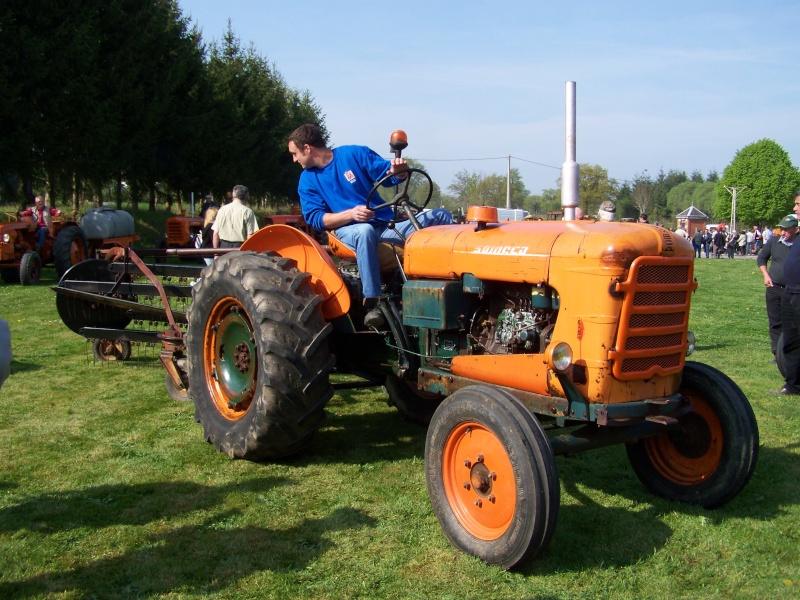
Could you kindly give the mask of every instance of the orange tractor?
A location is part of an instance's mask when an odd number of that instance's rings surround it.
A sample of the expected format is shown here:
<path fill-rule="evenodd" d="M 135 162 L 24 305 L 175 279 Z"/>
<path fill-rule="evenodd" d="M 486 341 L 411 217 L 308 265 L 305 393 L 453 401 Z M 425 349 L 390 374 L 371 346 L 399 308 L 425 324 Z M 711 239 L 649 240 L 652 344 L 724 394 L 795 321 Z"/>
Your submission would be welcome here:
<path fill-rule="evenodd" d="M 543 551 L 552 536 L 559 511 L 560 487 L 555 457 L 624 442 L 633 471 L 647 489 L 664 497 L 712 508 L 726 504 L 746 486 L 756 464 L 759 430 L 747 398 L 730 378 L 710 366 L 685 360 L 695 346 L 688 325 L 691 295 L 695 288 L 692 246 L 666 229 L 646 224 L 591 221 L 498 222 L 495 208 L 471 207 L 465 223 L 415 230 L 401 248 L 384 248 L 395 260 L 385 260 L 381 306 L 387 324 L 380 330 L 364 328 L 358 276 L 347 248 L 331 243 L 336 261 L 309 235 L 286 225 L 267 226 L 248 239 L 241 249 L 220 254 L 212 264 L 190 274 L 198 281 L 180 288 L 160 283 L 157 276 L 176 266 L 148 265 L 130 251 L 117 263 L 96 265 L 61 280 L 57 302 L 64 322 L 84 336 L 136 336 L 125 324 L 140 309 L 135 300 L 141 294 L 183 295 L 192 299 L 184 314 L 165 309 L 166 330 L 158 335 L 170 396 L 192 399 L 205 439 L 233 459 L 270 460 L 303 450 L 325 423 L 324 407 L 336 390 L 329 377 L 334 372 L 359 374 L 369 384 L 383 386 L 389 403 L 409 418 L 428 423 L 425 451 L 425 469 L 430 501 L 445 534 L 458 549 L 509 569 Z M 404 218 L 411 218 L 428 203 L 409 201 L 408 186 L 413 177 L 431 181 L 423 171 L 409 169 L 410 175 L 388 202 Z M 367 206 L 386 204 L 374 193 Z M 85 280 L 94 274 L 97 283 L 90 291 Z M 135 283 L 144 274 L 149 283 Z"/>

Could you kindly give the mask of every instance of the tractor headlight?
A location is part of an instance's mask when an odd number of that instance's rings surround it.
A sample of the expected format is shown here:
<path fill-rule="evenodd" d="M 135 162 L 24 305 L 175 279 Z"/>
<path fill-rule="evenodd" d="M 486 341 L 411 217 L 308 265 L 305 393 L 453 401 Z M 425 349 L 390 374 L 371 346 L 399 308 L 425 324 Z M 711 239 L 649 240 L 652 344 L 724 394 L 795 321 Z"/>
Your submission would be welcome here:
<path fill-rule="evenodd" d="M 559 342 L 548 347 L 547 356 L 549 367 L 559 372 L 564 372 L 572 364 L 573 354 L 570 346 L 564 342 Z"/>
<path fill-rule="evenodd" d="M 687 344 L 686 357 L 690 356 L 694 351 L 696 347 L 696 341 L 695 334 L 691 331 L 687 331 Z"/>
<path fill-rule="evenodd" d="M 2 236 L 2 242 L 5 243 L 9 243 L 11 239 L 11 238 L 10 234 L 6 233 L 5 232 Z"/>

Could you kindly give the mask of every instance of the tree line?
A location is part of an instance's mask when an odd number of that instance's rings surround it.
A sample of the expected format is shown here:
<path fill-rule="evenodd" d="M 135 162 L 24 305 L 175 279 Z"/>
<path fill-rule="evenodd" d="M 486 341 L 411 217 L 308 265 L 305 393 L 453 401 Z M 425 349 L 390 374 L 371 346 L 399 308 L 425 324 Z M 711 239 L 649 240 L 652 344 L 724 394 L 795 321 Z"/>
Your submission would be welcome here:
<path fill-rule="evenodd" d="M 600 165 L 580 164 L 579 203 L 585 214 L 596 214 L 601 203 L 609 199 L 616 204 L 618 218 L 636 219 L 642 214 L 647 214 L 650 221 L 675 229 L 676 216 L 693 205 L 707 215 L 711 221 L 730 222 L 733 188 L 737 188 L 737 223 L 748 225 L 774 226 L 787 214 L 793 211 L 794 193 L 800 189 L 800 171 L 794 166 L 785 150 L 772 139 L 762 139 L 739 150 L 721 176 L 713 170 L 705 176 L 697 169 L 688 175 L 685 171 L 661 169 L 654 175 L 645 170 L 637 174 L 629 181 L 617 181 Z M 445 193 L 437 191 L 439 204 L 461 214 L 471 204 L 506 207 L 508 197 L 507 174 L 483 174 L 464 170 L 457 174 Z M 529 211 L 532 215 L 547 218 L 547 214 L 561 211 L 560 180 L 557 188 L 543 190 L 542 194 L 532 194 L 527 190 L 517 169 L 512 168 L 510 192 L 511 206 Z"/>
<path fill-rule="evenodd" d="M 25 205 L 35 193 L 47 193 L 51 205 L 71 205 L 77 211 L 81 202 L 138 205 L 144 198 L 149 208 L 187 200 L 190 193 L 224 195 L 235 183 L 245 183 L 258 201 L 273 207 L 297 201 L 298 171 L 286 149 L 285 139 L 298 124 L 318 122 L 327 138 L 324 115 L 309 91 L 290 88 L 274 65 L 251 44 L 244 47 L 230 26 L 220 42 L 205 44 L 197 28 L 182 13 L 177 0 L 83 0 L 75 4 L 47 0 L 7 0 L 0 5 L 0 201 Z M 601 165 L 580 164 L 579 199 L 585 214 L 595 214 L 603 200 L 615 201 L 619 218 L 637 218 L 641 213 L 670 226 L 678 213 L 693 205 L 717 221 L 730 219 L 732 187 L 738 189 L 737 220 L 748 225 L 776 223 L 792 209 L 793 193 L 800 188 L 800 173 L 781 146 L 765 138 L 738 151 L 722 174 L 663 170 L 637 173 L 630 181 L 614 180 Z M 506 206 L 508 176 L 463 171 L 443 190 L 434 181 L 433 202 L 462 214 L 470 204 Z M 560 210 L 560 183 L 535 195 L 527 190 L 518 169 L 510 169 L 511 205 L 541 216 Z M 411 166 L 425 168 L 421 163 L 410 160 Z"/>
<path fill-rule="evenodd" d="M 298 124 L 316 121 L 325 131 L 324 118 L 310 93 L 289 87 L 276 68 L 251 45 L 245 48 L 230 27 L 221 42 L 206 45 L 174 0 L 83 0 L 75 4 L 42 0 L 9 0 L 0 6 L 0 158 L 0 193 L 5 201 L 25 203 L 33 193 L 47 193 L 52 205 L 72 203 L 76 211 L 81 200 L 97 203 L 130 201 L 136 207 L 141 198 L 147 198 L 150 209 L 160 202 L 184 201 L 191 192 L 222 195 L 237 183 L 247 184 L 253 196 L 274 204 L 296 196 L 297 170 L 286 150 L 285 139 Z"/>

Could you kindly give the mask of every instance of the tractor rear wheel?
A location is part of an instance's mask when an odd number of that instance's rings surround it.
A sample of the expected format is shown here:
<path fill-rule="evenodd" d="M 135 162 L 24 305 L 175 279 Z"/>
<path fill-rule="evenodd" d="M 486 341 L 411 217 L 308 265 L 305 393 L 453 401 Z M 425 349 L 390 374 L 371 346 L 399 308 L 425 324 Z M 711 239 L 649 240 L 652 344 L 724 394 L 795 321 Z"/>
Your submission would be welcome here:
<path fill-rule="evenodd" d="M 71 267 L 84 260 L 88 257 L 88 244 L 84 233 L 80 227 L 72 225 L 61 230 L 55 240 L 53 250 L 53 258 L 59 278 Z"/>
<path fill-rule="evenodd" d="M 652 492 L 663 497 L 712 508 L 722 506 L 738 494 L 748 482 L 756 464 L 758 449 L 758 428 L 751 406 L 741 389 L 723 373 L 705 364 L 694 362 L 686 362 L 680 392 L 691 399 L 692 411 L 680 417 L 680 427 L 657 437 L 653 437 L 625 444 L 629 460 L 638 478 Z"/>
<path fill-rule="evenodd" d="M 20 261 L 19 279 L 22 285 L 34 285 L 40 280 L 42 266 L 41 263 L 41 259 L 38 253 L 31 251 L 24 253 Z"/>
<path fill-rule="evenodd" d="M 559 482 L 555 460 L 547 437 L 538 421 L 526 407 L 507 392 L 487 386 L 478 385 L 462 388 L 443 401 L 432 418 L 426 439 L 425 464 L 427 485 L 433 509 L 446 536 L 456 547 L 489 563 L 511 568 L 541 552 L 549 542 L 555 527 L 560 499 Z"/>
<path fill-rule="evenodd" d="M 230 457 L 254 460 L 272 459 L 296 453 L 309 444 L 314 434 L 325 422 L 324 406 L 334 394 L 328 378 L 335 361 L 328 350 L 328 339 L 333 327 L 323 319 L 321 308 L 322 297 L 312 290 L 309 274 L 298 271 L 295 260 L 251 252 L 233 252 L 219 257 L 206 268 L 192 291 L 193 301 L 187 311 L 187 333 L 189 393 L 195 405 L 195 419 L 203 425 L 206 440 Z"/>

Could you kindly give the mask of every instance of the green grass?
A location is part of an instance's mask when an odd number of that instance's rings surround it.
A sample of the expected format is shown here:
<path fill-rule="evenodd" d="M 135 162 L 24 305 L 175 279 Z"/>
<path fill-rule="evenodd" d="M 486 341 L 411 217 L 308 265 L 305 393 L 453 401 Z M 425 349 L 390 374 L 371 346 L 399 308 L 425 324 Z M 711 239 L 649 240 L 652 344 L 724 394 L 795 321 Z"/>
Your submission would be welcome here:
<path fill-rule="evenodd" d="M 446 540 L 431 510 L 424 483 L 424 428 L 403 421 L 376 389 L 337 393 L 328 406 L 329 421 L 306 453 L 277 465 L 232 461 L 205 443 L 190 405 L 171 401 L 164 389 L 164 373 L 152 351 L 137 347 L 131 364 L 95 364 L 85 341 L 62 325 L 54 306 L 55 271 L 45 268 L 42 284 L 32 287 L 0 284 L 0 315 L 11 323 L 14 357 L 11 376 L 0 392 L 0 597 L 5 598 L 588 598 L 795 598 L 800 596 L 800 419 L 797 400 L 767 395 L 783 383 L 770 358 L 762 284 L 753 260 L 697 260 L 696 275 L 700 285 L 694 299 L 690 325 L 699 338 L 695 359 L 724 370 L 743 388 L 755 410 L 761 434 L 759 463 L 750 484 L 728 506 L 712 511 L 656 498 L 645 491 L 634 475 L 621 445 L 557 460 L 563 494 L 556 534 L 542 556 L 512 573 L 491 567 L 454 549 Z"/>

